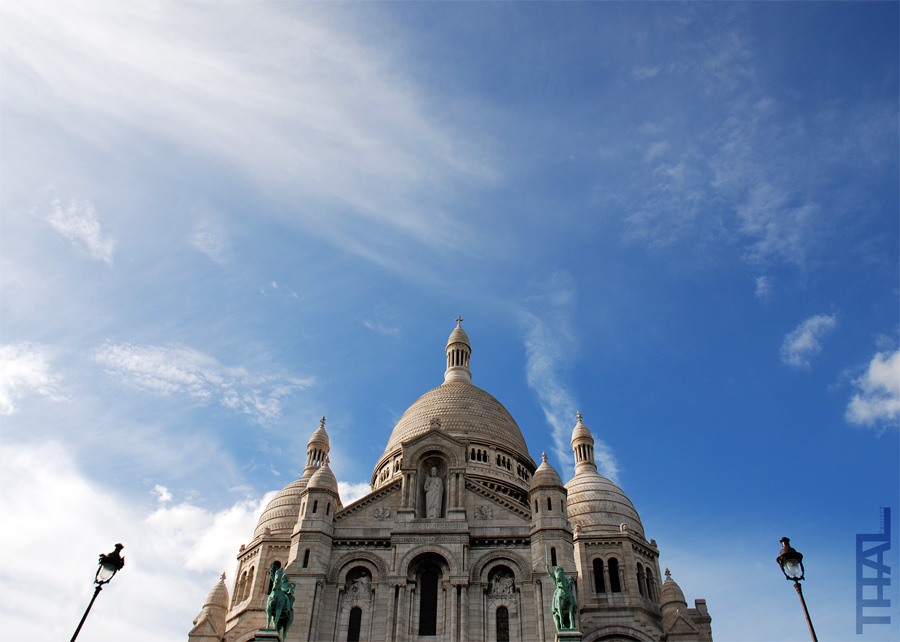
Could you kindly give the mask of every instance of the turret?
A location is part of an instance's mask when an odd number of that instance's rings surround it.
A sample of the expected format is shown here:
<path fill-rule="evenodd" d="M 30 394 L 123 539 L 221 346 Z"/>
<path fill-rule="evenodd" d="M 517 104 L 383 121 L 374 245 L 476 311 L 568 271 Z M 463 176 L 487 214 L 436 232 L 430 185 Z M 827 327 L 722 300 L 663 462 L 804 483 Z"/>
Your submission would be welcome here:
<path fill-rule="evenodd" d="M 568 573 L 574 571 L 574 561 L 572 557 L 572 535 L 567 515 L 567 493 L 559 475 L 549 462 L 546 453 L 542 453 L 542 462 L 535 472 L 531 480 L 529 496 L 532 511 L 531 530 L 533 563 L 535 569 L 543 570 L 546 565 L 563 567 Z"/>

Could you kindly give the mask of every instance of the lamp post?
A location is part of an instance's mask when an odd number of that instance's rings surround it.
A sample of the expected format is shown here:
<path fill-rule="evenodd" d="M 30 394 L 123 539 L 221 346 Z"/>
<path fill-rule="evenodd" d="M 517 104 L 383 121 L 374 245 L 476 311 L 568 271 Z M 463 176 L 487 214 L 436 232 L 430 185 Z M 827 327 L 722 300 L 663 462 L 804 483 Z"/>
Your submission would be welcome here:
<path fill-rule="evenodd" d="M 96 572 L 94 580 L 95 588 L 94 593 L 75 632 L 72 637 L 70 642 L 75 642 L 78 635 L 99 593 L 104 585 L 110 582 L 117 572 L 123 568 L 125 561 L 119 552 L 125 547 L 120 543 L 115 544 L 115 550 L 107 554 L 100 554 L 98 568 Z"/>
<path fill-rule="evenodd" d="M 778 563 L 787 580 L 794 581 L 794 586 L 800 598 L 813 642 L 818 642 L 816 634 L 802 592 L 800 581 L 804 579 L 805 572 L 802 561 L 803 555 L 790 546 L 790 539 L 784 536 L 780 541 L 783 546 L 780 554 L 777 558 Z"/>

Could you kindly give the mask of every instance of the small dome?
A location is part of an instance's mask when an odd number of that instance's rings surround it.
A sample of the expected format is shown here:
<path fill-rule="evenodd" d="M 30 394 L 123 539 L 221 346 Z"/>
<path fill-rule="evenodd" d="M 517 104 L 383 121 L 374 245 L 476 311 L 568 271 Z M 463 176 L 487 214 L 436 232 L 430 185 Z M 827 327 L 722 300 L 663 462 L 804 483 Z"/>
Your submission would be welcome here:
<path fill-rule="evenodd" d="M 227 610 L 229 601 L 228 591 L 225 582 L 225 574 L 223 573 L 218 583 L 213 588 L 208 595 L 204 604 L 204 606 L 219 607 Z"/>
<path fill-rule="evenodd" d="M 318 469 L 309 480 L 307 487 L 308 490 L 321 489 L 331 491 L 338 495 L 339 493 L 337 481 L 326 460 L 325 464 Z"/>
<path fill-rule="evenodd" d="M 468 337 L 465 331 L 461 326 L 458 320 L 458 325 L 451 333 L 448 339 L 447 346 L 448 347 L 456 343 L 461 343 L 472 348 Z"/>
<path fill-rule="evenodd" d="M 630 500 L 618 486 L 595 471 L 587 469 L 577 473 L 566 485 L 568 493 L 567 501 L 569 518 L 573 525 L 577 525 L 586 531 L 621 532 L 621 525 L 625 524 L 628 529 L 644 538 L 644 530 L 638 514 Z"/>
<path fill-rule="evenodd" d="M 311 436 L 307 446 L 310 447 L 318 445 L 323 447 L 327 451 L 330 447 L 330 443 L 328 435 L 324 427 L 326 422 L 325 417 L 321 418 L 320 425 Z"/>
<path fill-rule="evenodd" d="M 591 432 L 583 422 L 580 410 L 577 414 L 577 423 L 572 433 L 571 442 L 574 445 L 577 440 L 587 439 L 592 445 L 594 442 Z"/>
<path fill-rule="evenodd" d="M 254 533 L 254 537 L 261 536 L 267 527 L 273 533 L 277 534 L 282 533 L 290 534 L 299 518 L 301 503 L 301 495 L 312 475 L 314 469 L 308 467 L 301 478 L 293 482 L 277 493 L 267 506 L 261 515 Z"/>
<path fill-rule="evenodd" d="M 561 479 L 557 471 L 549 464 L 546 453 L 542 453 L 542 462 L 533 475 L 530 488 L 533 489 L 543 486 L 563 486 Z"/>
<path fill-rule="evenodd" d="M 683 609 L 687 607 L 687 603 L 682 590 L 672 577 L 670 572 L 667 568 L 665 572 L 666 578 L 661 590 L 660 601 L 661 607 L 669 604 L 679 606 Z"/>

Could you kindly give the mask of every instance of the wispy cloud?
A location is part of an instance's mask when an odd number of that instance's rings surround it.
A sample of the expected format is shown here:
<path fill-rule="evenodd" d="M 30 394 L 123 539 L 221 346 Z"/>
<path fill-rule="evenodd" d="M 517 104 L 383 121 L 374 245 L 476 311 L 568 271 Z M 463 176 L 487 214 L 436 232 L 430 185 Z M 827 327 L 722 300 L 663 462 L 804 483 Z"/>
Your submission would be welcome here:
<path fill-rule="evenodd" d="M 661 69 L 659 66 L 654 66 L 650 67 L 646 66 L 636 67 L 632 70 L 632 77 L 637 80 L 644 80 L 655 77 L 660 73 Z"/>
<path fill-rule="evenodd" d="M 772 292 L 772 279 L 769 277 L 764 275 L 756 278 L 756 285 L 755 294 L 756 298 L 764 302 L 768 302 L 770 300 Z"/>
<path fill-rule="evenodd" d="M 100 260 L 111 266 L 115 241 L 111 236 L 103 233 L 94 204 L 87 200 L 70 200 L 68 204 L 64 206 L 58 197 L 52 201 L 52 212 L 48 219 L 52 227 L 94 260 Z"/>
<path fill-rule="evenodd" d="M 852 398 L 847 408 L 846 417 L 850 423 L 872 427 L 891 425 L 896 428 L 900 423 L 900 360 L 900 349 L 893 352 L 879 352 L 872 359 L 866 372 L 853 382 L 857 392 Z"/>
<path fill-rule="evenodd" d="M 224 366 L 211 356 L 178 344 L 163 346 L 107 342 L 93 352 L 94 360 L 105 367 L 110 374 L 137 388 L 161 395 L 186 394 L 204 403 L 216 399 L 224 406 L 248 415 L 262 423 L 278 418 L 281 413 L 281 398 L 314 384 L 312 379 L 285 378 L 250 373 L 245 368 Z"/>
<path fill-rule="evenodd" d="M 103 143 L 120 131 L 144 132 L 236 169 L 245 180 L 290 197 L 302 197 L 306 206 L 289 220 L 316 234 L 345 241 L 345 249 L 373 253 L 372 226 L 439 248 L 461 244 L 460 225 L 439 224 L 447 216 L 433 195 L 450 192 L 460 182 L 492 183 L 498 177 L 479 140 L 431 110 L 432 96 L 403 72 L 405 62 L 378 40 L 368 41 L 341 10 L 288 4 L 233 5 L 213 16 L 201 7 L 166 1 L 155 6 L 76 7 L 54 2 L 26 9 L 7 3 L 4 12 L 7 98 L 25 109 L 37 109 L 84 140 Z M 221 238 L 208 228 L 194 231 L 193 244 L 216 261 L 223 260 Z M 108 240 L 85 228 L 78 238 L 92 238 L 92 250 L 105 261 L 112 258 Z M 235 37 L 244 45 L 234 48 Z"/>
<path fill-rule="evenodd" d="M 399 337 L 401 333 L 401 328 L 378 321 L 366 320 L 362 323 L 365 327 L 373 331 L 392 337 Z"/>
<path fill-rule="evenodd" d="M 60 387 L 61 376 L 52 370 L 51 363 L 56 354 L 56 350 L 48 346 L 26 342 L 0 346 L 0 414 L 9 415 L 16 411 L 18 402 L 27 395 L 32 394 L 40 395 L 54 401 L 64 400 L 66 396 Z"/>
<path fill-rule="evenodd" d="M 666 141 L 658 141 L 650 145 L 645 155 L 645 161 L 650 162 L 663 155 L 669 147 L 669 143 Z"/>
<path fill-rule="evenodd" d="M 228 263 L 231 257 L 231 251 L 226 230 L 223 225 L 210 215 L 206 214 L 196 223 L 190 238 L 191 244 L 199 251 L 215 262 L 221 264 Z"/>
<path fill-rule="evenodd" d="M 566 289 L 555 291 L 547 298 L 547 302 L 558 309 L 543 319 L 532 312 L 520 312 L 520 323 L 523 328 L 526 354 L 526 382 L 535 394 L 550 427 L 558 461 L 570 471 L 575 464 L 571 446 L 571 435 L 576 422 L 576 414 L 579 410 L 577 402 L 568 385 L 564 383 L 563 373 L 567 363 L 575 352 L 575 341 L 566 318 L 566 311 L 573 297 Z M 595 435 L 595 458 L 601 473 L 613 481 L 618 482 L 618 465 L 611 448 Z"/>
<path fill-rule="evenodd" d="M 835 315 L 818 315 L 809 318 L 804 321 L 794 330 L 786 335 L 781 350 L 781 358 L 784 363 L 795 368 L 806 369 L 810 367 L 812 358 L 822 351 L 821 340 L 837 327 L 837 321 Z"/>

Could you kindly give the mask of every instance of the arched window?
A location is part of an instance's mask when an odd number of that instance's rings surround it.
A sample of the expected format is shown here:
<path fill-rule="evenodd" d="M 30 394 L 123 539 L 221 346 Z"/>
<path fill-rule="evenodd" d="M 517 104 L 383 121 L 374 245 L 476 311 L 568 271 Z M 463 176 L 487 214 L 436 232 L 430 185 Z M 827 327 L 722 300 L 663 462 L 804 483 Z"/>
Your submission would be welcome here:
<path fill-rule="evenodd" d="M 273 584 L 271 577 L 270 577 L 265 594 L 267 595 L 272 592 Z M 281 568 L 281 564 L 280 561 L 274 561 L 274 570 L 278 571 L 277 570 Z M 251 567 L 250 579 L 252 580 L 253 570 Z"/>
<path fill-rule="evenodd" d="M 438 573 L 435 569 L 429 568 L 422 573 L 420 581 L 421 592 L 420 601 L 419 626 L 419 636 L 435 636 L 437 631 Z"/>
<path fill-rule="evenodd" d="M 313 514 L 317 513 L 318 504 L 318 500 L 314 500 L 312 511 Z"/>
<path fill-rule="evenodd" d="M 622 592 L 619 574 L 619 565 L 616 558 L 610 558 L 608 561 L 608 565 L 610 584 L 610 591 L 614 593 L 618 593 Z"/>
<path fill-rule="evenodd" d="M 244 571 L 238 583 L 235 593 L 235 604 L 240 603 L 244 598 L 244 593 L 246 588 L 247 576 L 247 571 Z"/>
<path fill-rule="evenodd" d="M 548 511 L 552 511 L 552 500 L 549 496 L 547 499 L 547 509 Z"/>
<path fill-rule="evenodd" d="M 306 549 L 304 555 L 302 566 L 302 568 L 308 568 L 308 566 L 310 555 L 310 549 Z"/>
<path fill-rule="evenodd" d="M 497 609 L 496 616 L 496 638 L 497 642 L 509 642 L 510 639 L 509 634 L 509 616 L 508 609 L 502 606 Z"/>
<path fill-rule="evenodd" d="M 326 516 L 329 515 L 330 515 L 330 502 L 328 502 L 326 508 Z"/>
<path fill-rule="evenodd" d="M 362 611 L 358 606 L 351 609 L 349 617 L 347 642 L 359 642 L 361 625 Z"/>
<path fill-rule="evenodd" d="M 646 575 L 647 595 L 650 600 L 655 600 L 655 587 L 652 570 L 648 567 L 645 571 Z"/>
<path fill-rule="evenodd" d="M 537 499 L 535 499 L 535 512 L 538 513 L 539 511 L 539 503 Z"/>
<path fill-rule="evenodd" d="M 645 592 L 643 582 L 643 566 L 638 562 L 636 572 L 636 576 L 639 592 L 641 596 L 645 596 Z"/>
<path fill-rule="evenodd" d="M 606 591 L 605 584 L 603 559 L 595 558 L 593 561 L 594 583 L 595 593 L 605 593 Z"/>
<path fill-rule="evenodd" d="M 551 555 L 551 566 L 557 566 L 557 555 L 555 547 L 551 547 L 550 551 Z"/>

